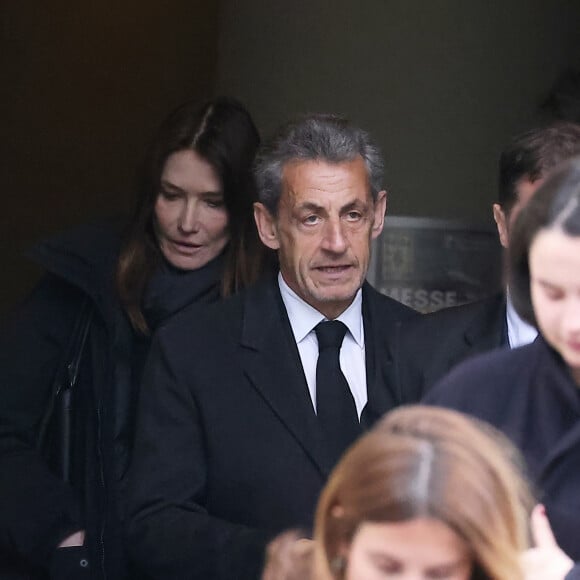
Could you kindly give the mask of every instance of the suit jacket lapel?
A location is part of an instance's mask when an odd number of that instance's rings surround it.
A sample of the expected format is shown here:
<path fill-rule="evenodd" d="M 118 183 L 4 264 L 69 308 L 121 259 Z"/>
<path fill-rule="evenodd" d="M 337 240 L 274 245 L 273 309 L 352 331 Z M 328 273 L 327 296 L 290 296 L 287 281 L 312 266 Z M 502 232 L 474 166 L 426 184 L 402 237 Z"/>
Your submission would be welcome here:
<path fill-rule="evenodd" d="M 396 322 L 385 318 L 384 312 L 378 312 L 376 291 L 366 282 L 363 288 L 363 316 L 365 339 L 367 394 L 368 400 L 361 416 L 361 424 L 364 429 L 369 429 L 383 415 L 389 410 L 401 403 L 400 398 L 395 390 L 393 376 L 393 360 L 388 338 L 394 331 Z"/>
<path fill-rule="evenodd" d="M 244 306 L 244 314 L 241 338 L 241 359 L 244 371 L 251 384 L 258 392 L 320 470 L 323 477 L 327 476 L 331 467 L 325 452 L 316 416 L 311 401 L 297 348 L 280 294 L 277 282 L 274 278 L 258 286 L 246 294 Z"/>
<path fill-rule="evenodd" d="M 445 373 L 462 361 L 474 355 L 492 350 L 501 346 L 507 344 L 505 295 L 498 294 L 482 302 L 480 310 L 466 326 L 463 335 L 464 348 L 456 352 L 444 363 Z M 442 376 L 438 366 L 436 369 L 431 369 L 435 376 L 428 372 L 425 379 L 427 384 L 434 384 Z"/>
<path fill-rule="evenodd" d="M 505 297 L 502 295 L 497 295 L 487 301 L 479 314 L 466 329 L 464 336 L 465 341 L 469 348 L 474 350 L 473 355 L 477 352 L 484 352 L 501 346 L 505 343 L 506 327 L 506 312 Z"/>

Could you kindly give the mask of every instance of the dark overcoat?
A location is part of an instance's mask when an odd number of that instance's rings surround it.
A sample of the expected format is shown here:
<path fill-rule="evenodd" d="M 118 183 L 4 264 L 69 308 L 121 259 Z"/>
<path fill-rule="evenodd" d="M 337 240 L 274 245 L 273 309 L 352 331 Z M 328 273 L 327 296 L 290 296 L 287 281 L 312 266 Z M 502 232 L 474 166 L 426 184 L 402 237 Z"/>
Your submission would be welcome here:
<path fill-rule="evenodd" d="M 396 374 L 398 387 L 409 397 L 409 402 L 413 402 L 422 396 L 440 379 L 459 363 L 471 357 L 507 344 L 506 313 L 506 303 L 504 294 L 499 294 L 475 302 L 444 309 L 415 318 L 400 326 L 396 342 Z"/>
<path fill-rule="evenodd" d="M 115 408 L 126 409 L 129 404 L 124 400 L 131 397 L 130 388 L 113 391 L 115 381 L 113 359 L 116 341 L 128 332 L 126 324 L 120 325 L 121 314 L 114 297 L 114 274 L 119 245 L 118 227 L 107 222 L 87 225 L 70 230 L 38 245 L 31 253 L 33 259 L 47 271 L 39 283 L 2 328 L 0 351 L 0 550 L 0 561 L 11 562 L 18 569 L 28 568 L 31 575 L 49 567 L 59 541 L 79 529 L 88 530 L 85 550 L 76 550 L 75 559 L 78 578 L 84 577 L 90 571 L 79 566 L 89 561 L 91 577 L 117 579 L 125 578 L 117 487 L 118 479 L 115 456 L 126 454 L 126 448 L 115 435 L 115 423 L 121 429 L 121 419 L 115 416 Z M 93 314 L 72 398 L 71 431 L 71 484 L 66 483 L 54 474 L 46 457 L 36 449 L 40 424 L 50 403 L 56 373 L 64 360 L 81 307 L 88 302 Z M 115 402 L 113 396 L 124 399 Z"/>
<path fill-rule="evenodd" d="M 131 481 L 129 548 L 144 574 L 155 579 L 202 579 L 227 580 L 260 578 L 266 542 L 279 532 L 289 528 L 310 529 L 317 499 L 332 466 L 326 454 L 297 349 L 275 277 L 209 310 L 191 309 L 172 319 L 154 338 L 142 388 Z M 402 401 L 391 380 L 392 362 L 389 329 L 415 313 L 364 284 L 363 301 L 368 403 L 362 414 L 362 423 L 368 427 L 381 415 Z"/>
<path fill-rule="evenodd" d="M 119 302 L 115 288 L 115 272 L 123 223 L 104 220 L 71 229 L 40 244 L 33 250 L 32 257 L 46 272 L 40 282 L 3 327 L 0 339 L 0 577 L 8 577 L 8 567 L 28 578 L 45 577 L 46 570 L 76 578 L 124 580 L 128 577 L 123 527 L 124 512 L 123 489 L 132 440 L 136 394 L 150 341 L 149 337 L 134 332 Z M 60 377 L 61 367 L 70 361 L 68 351 L 81 308 L 89 307 L 92 315 L 78 373 L 65 372 L 66 380 L 75 373 L 77 379 L 72 392 L 70 416 L 70 483 L 63 481 L 46 451 L 63 449 L 58 438 L 41 451 L 37 448 L 40 426 L 50 407 L 56 377 Z M 154 321 L 163 319 L 185 304 L 215 300 L 218 295 L 219 264 L 217 260 L 203 271 L 216 268 L 215 276 L 196 287 L 192 272 L 182 283 L 171 275 L 149 302 L 156 306 Z M 86 530 L 86 543 L 82 549 L 56 548 L 65 537 L 81 529 Z"/>
<path fill-rule="evenodd" d="M 560 356 L 539 336 L 533 344 L 511 350 L 500 349 L 474 358 L 461 364 L 439 382 L 426 396 L 425 403 L 456 409 L 490 423 L 505 433 L 523 453 L 531 480 L 538 494 L 538 500 L 545 504 L 550 522 L 560 546 L 576 561 L 580 560 L 580 390 L 573 380 Z"/>

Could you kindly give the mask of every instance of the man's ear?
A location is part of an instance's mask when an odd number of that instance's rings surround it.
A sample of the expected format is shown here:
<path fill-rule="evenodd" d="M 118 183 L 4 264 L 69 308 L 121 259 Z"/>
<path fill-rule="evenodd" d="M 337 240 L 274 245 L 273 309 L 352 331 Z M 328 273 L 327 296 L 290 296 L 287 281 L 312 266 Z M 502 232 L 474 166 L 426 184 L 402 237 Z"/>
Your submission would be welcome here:
<path fill-rule="evenodd" d="M 497 204 L 493 204 L 493 216 L 495 220 L 500 242 L 503 247 L 507 249 L 509 245 L 509 233 L 508 228 L 509 216 L 505 213 L 500 205 L 496 203 Z"/>
<path fill-rule="evenodd" d="M 385 190 L 378 192 L 376 200 L 374 203 L 374 212 L 372 229 L 371 233 L 372 239 L 376 239 L 381 233 L 383 229 L 384 225 L 384 221 L 386 213 L 387 207 L 387 193 Z"/>
<path fill-rule="evenodd" d="M 254 216 L 259 236 L 263 244 L 273 250 L 278 250 L 280 246 L 278 238 L 278 231 L 276 221 L 267 208 L 260 202 L 254 202 Z"/>

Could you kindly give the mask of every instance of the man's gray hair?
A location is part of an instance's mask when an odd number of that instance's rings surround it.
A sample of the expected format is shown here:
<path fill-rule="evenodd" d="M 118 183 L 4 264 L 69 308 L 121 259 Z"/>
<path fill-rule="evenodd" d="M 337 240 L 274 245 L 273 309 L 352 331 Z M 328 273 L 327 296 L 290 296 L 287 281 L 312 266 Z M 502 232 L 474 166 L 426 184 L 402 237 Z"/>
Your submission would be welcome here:
<path fill-rule="evenodd" d="M 376 200 L 377 194 L 382 190 L 384 166 L 380 152 L 367 133 L 340 116 L 325 114 L 316 114 L 302 117 L 281 127 L 271 140 L 264 144 L 257 157 L 255 165 L 255 174 L 259 199 L 272 215 L 276 215 L 282 190 L 282 176 L 285 164 L 295 161 L 319 160 L 332 164 L 336 164 L 354 160 L 360 156 L 365 163 L 372 196 Z"/>

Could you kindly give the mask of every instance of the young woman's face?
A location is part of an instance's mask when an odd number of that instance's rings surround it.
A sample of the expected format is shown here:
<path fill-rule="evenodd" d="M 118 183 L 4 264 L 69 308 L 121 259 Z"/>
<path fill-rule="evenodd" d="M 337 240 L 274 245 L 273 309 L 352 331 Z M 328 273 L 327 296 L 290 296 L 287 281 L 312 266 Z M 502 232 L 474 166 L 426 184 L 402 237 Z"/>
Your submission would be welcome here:
<path fill-rule="evenodd" d="M 160 249 L 167 261 L 175 267 L 184 270 L 194 270 L 202 267 L 222 252 L 229 239 L 228 222 L 228 215 L 225 207 L 221 181 L 214 169 L 209 163 L 192 150 L 181 150 L 170 155 L 165 162 L 161 177 L 160 190 L 154 207 L 155 221 L 155 229 Z"/>
<path fill-rule="evenodd" d="M 529 251 L 530 289 L 534 312 L 540 331 L 546 340 L 562 357 L 569 367 L 576 382 L 580 386 L 580 236 L 570 236 L 560 230 L 541 230 L 533 240 Z"/>
<path fill-rule="evenodd" d="M 457 534 L 444 524 L 437 520 L 428 518 L 417 518 L 405 522 L 389 523 L 362 523 L 354 537 L 347 555 L 346 580 L 382 580 L 386 579 L 409 580 L 470 580 L 473 565 L 468 547 Z"/>

